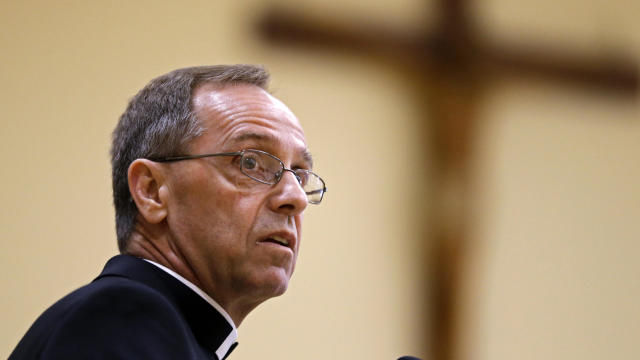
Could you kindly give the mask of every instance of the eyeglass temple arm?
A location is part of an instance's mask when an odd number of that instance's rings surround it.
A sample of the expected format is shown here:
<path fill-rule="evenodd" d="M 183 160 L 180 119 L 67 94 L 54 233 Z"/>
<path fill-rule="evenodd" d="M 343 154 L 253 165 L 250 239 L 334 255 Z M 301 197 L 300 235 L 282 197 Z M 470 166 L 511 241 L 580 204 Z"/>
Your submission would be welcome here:
<path fill-rule="evenodd" d="M 307 195 L 311 195 L 321 193 L 325 193 L 327 192 L 327 188 L 325 187 L 322 189 L 321 189 L 305 192 Z"/>
<path fill-rule="evenodd" d="M 223 156 L 235 156 L 242 155 L 242 152 L 231 152 L 227 153 L 206 154 L 196 155 L 173 156 L 161 158 L 149 158 L 147 159 L 156 162 L 169 162 L 185 160 L 196 159 L 208 157 Z"/>

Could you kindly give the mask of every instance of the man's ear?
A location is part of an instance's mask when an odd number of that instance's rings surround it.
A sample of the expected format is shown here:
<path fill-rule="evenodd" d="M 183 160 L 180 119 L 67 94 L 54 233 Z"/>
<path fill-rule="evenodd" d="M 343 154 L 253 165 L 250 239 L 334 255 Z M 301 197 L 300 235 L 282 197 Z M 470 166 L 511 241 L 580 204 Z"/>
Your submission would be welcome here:
<path fill-rule="evenodd" d="M 154 224 L 159 223 L 165 219 L 167 215 L 166 188 L 165 178 L 160 164 L 154 162 L 146 159 L 137 159 L 131 163 L 128 169 L 128 182 L 131 195 L 137 206 L 139 214 L 149 223 Z"/>

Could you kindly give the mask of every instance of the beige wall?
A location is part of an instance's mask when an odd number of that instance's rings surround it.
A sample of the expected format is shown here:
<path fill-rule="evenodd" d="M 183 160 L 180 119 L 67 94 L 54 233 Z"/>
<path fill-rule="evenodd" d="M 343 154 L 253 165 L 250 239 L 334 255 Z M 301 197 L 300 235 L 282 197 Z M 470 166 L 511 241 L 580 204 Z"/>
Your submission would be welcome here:
<path fill-rule="evenodd" d="M 174 68 L 197 64 L 249 62 L 265 64 L 273 73 L 272 89 L 299 116 L 316 159 L 317 169 L 328 182 L 329 192 L 323 205 L 308 209 L 299 264 L 288 293 L 261 306 L 239 328 L 241 344 L 232 359 L 271 358 L 275 359 L 330 358 L 393 359 L 405 353 L 423 354 L 419 251 L 421 216 L 415 194 L 428 180 L 428 170 L 419 167 L 412 178 L 406 170 L 420 164 L 423 138 L 402 79 L 389 70 L 358 58 L 269 47 L 258 42 L 250 31 L 253 18 L 269 1 L 210 2 L 106 1 L 5 1 L 0 3 L 0 112 L 1 211 L 0 216 L 0 285 L 5 291 L 1 298 L 0 357 L 6 357 L 35 318 L 52 302 L 96 276 L 104 262 L 116 252 L 110 189 L 108 154 L 110 132 L 130 97 L 151 78 Z M 475 249 L 466 294 L 462 350 L 468 359 L 559 358 L 566 359 L 637 358 L 640 315 L 636 303 L 640 300 L 638 247 L 640 204 L 640 111 L 637 102 L 624 102 L 536 83 L 511 80 L 497 83 L 488 100 L 478 148 L 478 188 Z M 640 31 L 631 0 L 599 5 L 591 1 L 490 1 L 477 5 L 491 35 L 509 42 L 537 37 L 577 46 L 593 53 L 606 47 L 621 48 L 640 59 Z M 417 22 L 426 14 L 421 1 L 352 1 L 290 3 L 317 12 L 346 9 L 340 16 L 385 17 L 390 23 Z"/>
<path fill-rule="evenodd" d="M 464 330 L 466 359 L 636 359 L 640 354 L 637 344 L 640 331 L 640 281 L 640 265 L 638 261 L 640 228 L 638 220 L 640 213 L 640 119 L 637 106 L 596 95 L 582 94 L 530 83 L 509 82 L 502 85 L 488 102 L 487 112 L 492 117 L 485 124 L 481 153 L 484 163 L 479 186 L 482 205 L 477 218 L 477 241 L 476 256 L 471 266 L 467 298 L 468 320 Z"/>
<path fill-rule="evenodd" d="M 555 87 L 543 82 L 509 79 L 498 82 L 487 100 L 478 153 L 479 159 L 478 202 L 476 222 L 477 251 L 469 269 L 462 348 L 466 359 L 636 359 L 640 357 L 638 342 L 640 331 L 640 263 L 637 258 L 640 246 L 640 99 L 620 99 L 569 88 Z M 555 43 L 558 50 L 571 50 L 598 56 L 616 53 L 636 58 L 640 67 L 640 3 L 636 1 L 517 1 L 490 0 L 477 7 L 487 31 L 494 38 L 513 43 Z"/>

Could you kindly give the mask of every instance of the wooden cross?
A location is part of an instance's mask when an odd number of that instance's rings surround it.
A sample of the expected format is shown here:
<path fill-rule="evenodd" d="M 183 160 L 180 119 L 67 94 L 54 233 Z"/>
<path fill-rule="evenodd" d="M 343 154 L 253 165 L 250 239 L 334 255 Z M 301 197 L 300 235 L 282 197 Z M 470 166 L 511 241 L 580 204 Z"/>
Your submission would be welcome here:
<path fill-rule="evenodd" d="M 433 336 L 425 343 L 432 360 L 453 360 L 459 358 L 456 352 L 456 337 L 460 305 L 459 292 L 467 254 L 472 243 L 468 238 L 470 203 L 471 169 L 475 128 L 478 115 L 478 106 L 489 80 L 498 75 L 510 74 L 531 76 L 637 98 L 639 85 L 637 62 L 614 57 L 600 58 L 587 58 L 529 47 L 515 48 L 493 44 L 480 37 L 469 17 L 466 0 L 438 0 L 440 17 L 435 31 L 411 34 L 395 29 L 384 28 L 375 24 L 342 23 L 279 9 L 267 13 L 259 22 L 259 29 L 262 35 L 270 41 L 313 48 L 327 48 L 337 51 L 356 53 L 391 64 L 396 64 L 408 78 L 419 96 L 416 103 L 425 107 L 435 179 L 430 200 L 433 222 L 428 225 L 429 238 L 425 245 L 426 259 L 430 298 L 426 305 L 431 322 L 427 331 Z"/>

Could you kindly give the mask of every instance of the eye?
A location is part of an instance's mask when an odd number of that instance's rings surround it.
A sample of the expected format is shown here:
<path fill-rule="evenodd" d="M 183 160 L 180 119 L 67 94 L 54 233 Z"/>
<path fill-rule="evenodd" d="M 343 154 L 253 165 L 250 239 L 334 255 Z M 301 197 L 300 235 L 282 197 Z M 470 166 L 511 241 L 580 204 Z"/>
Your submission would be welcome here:
<path fill-rule="evenodd" d="M 309 174 L 307 170 L 301 169 L 296 169 L 295 172 L 296 179 L 298 180 L 299 184 L 303 186 L 304 188 L 308 182 L 309 178 Z"/>
<path fill-rule="evenodd" d="M 245 155 L 242 159 L 242 168 L 249 170 L 255 169 L 255 168 L 257 165 L 257 160 L 249 155 Z"/>

